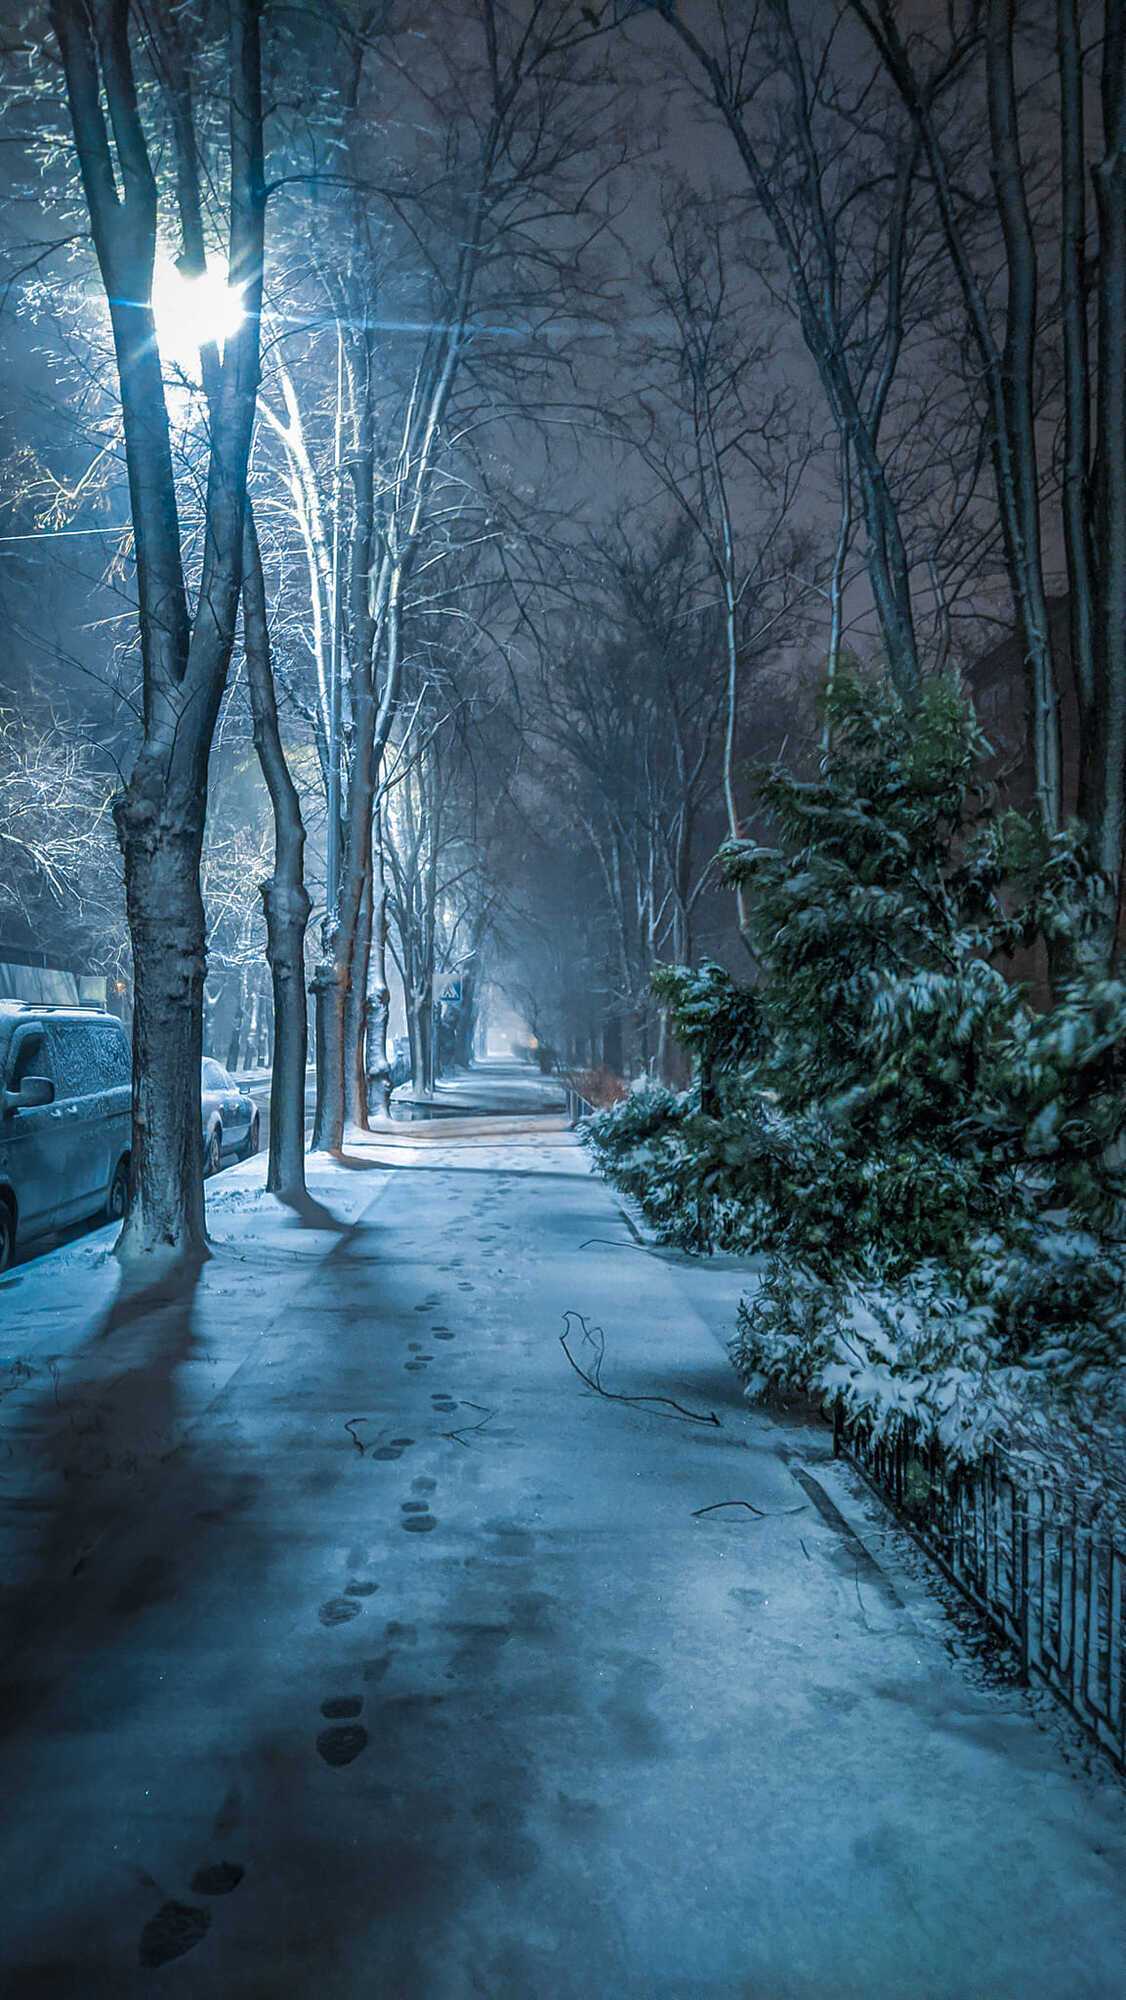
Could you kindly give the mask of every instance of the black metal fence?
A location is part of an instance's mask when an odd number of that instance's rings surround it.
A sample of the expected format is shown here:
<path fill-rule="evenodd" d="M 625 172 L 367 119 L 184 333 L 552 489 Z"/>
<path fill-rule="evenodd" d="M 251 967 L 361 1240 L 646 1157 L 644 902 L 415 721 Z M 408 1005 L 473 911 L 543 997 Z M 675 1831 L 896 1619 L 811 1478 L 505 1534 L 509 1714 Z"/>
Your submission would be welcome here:
<path fill-rule="evenodd" d="M 566 1098 L 566 1108 L 568 1123 L 573 1127 L 583 1118 L 594 1114 L 595 1108 L 569 1081 L 563 1079 Z"/>
<path fill-rule="evenodd" d="M 1124 1772 L 1126 1768 L 1126 1531 L 1120 1523 L 1046 1482 L 1023 1481 L 994 1453 L 970 1470 L 946 1462 L 940 1449 L 902 1430 L 892 1439 L 877 1438 L 865 1426 L 847 1421 L 839 1406 L 834 1415 L 834 1451 L 846 1455 L 879 1494 L 891 1503 L 906 1527 L 951 1580 L 1018 1651 L 1023 1678 L 1036 1677 L 1049 1686 Z"/>

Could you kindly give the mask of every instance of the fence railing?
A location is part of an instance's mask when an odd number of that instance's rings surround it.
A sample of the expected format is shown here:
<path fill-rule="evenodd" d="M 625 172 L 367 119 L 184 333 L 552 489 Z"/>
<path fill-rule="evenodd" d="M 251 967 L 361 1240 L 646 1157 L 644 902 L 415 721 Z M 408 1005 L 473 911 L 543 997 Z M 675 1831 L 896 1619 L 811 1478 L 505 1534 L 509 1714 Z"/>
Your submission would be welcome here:
<path fill-rule="evenodd" d="M 571 1083 L 563 1079 L 566 1101 L 566 1112 L 569 1125 L 574 1126 L 583 1118 L 594 1114 L 595 1108 Z"/>
<path fill-rule="evenodd" d="M 1126 1772 L 1126 1529 L 1047 1482 L 1025 1481 L 993 1453 L 971 1470 L 947 1463 L 940 1449 L 902 1430 L 892 1439 L 876 1438 L 865 1426 L 847 1421 L 838 1405 L 833 1419 L 835 1452 L 844 1454 L 896 1511 L 904 1525 L 953 1582 L 1017 1650 L 1023 1677 L 1043 1680 L 1122 1770 Z"/>

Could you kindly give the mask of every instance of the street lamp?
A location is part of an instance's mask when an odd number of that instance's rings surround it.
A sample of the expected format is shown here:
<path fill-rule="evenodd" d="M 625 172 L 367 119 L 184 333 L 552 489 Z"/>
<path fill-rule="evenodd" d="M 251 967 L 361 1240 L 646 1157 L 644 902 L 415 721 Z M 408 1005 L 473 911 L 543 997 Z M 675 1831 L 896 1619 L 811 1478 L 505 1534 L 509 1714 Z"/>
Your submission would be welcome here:
<path fill-rule="evenodd" d="M 210 262 L 202 275 L 187 278 L 170 258 L 158 253 L 153 273 L 152 306 L 158 346 L 164 362 L 195 383 L 200 379 L 200 347 L 214 343 L 222 353 L 226 340 L 234 335 L 245 317 L 240 288 L 229 285 L 226 263 L 220 257 Z"/>

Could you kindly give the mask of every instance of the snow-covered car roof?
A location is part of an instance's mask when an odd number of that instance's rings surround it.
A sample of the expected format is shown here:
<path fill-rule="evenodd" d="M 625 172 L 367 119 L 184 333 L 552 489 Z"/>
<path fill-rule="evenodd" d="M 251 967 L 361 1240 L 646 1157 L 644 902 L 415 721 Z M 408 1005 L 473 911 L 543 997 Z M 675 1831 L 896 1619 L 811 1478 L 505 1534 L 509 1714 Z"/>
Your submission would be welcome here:
<path fill-rule="evenodd" d="M 23 1019 L 33 1020 L 40 1017 L 48 1017 L 54 1020 L 72 1020 L 83 1022 L 110 1020 L 122 1026 L 117 1016 L 104 1009 L 10 999 L 0 999 L 0 1026 L 10 1028 Z"/>

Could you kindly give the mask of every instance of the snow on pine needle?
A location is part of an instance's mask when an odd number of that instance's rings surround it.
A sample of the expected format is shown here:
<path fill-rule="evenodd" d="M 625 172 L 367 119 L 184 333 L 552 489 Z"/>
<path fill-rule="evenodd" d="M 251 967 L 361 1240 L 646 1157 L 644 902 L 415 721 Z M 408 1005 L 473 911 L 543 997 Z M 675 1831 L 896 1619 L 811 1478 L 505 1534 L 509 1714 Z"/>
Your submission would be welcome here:
<path fill-rule="evenodd" d="M 1101 969 L 1083 969 L 1092 887 L 1083 869 L 1081 829 L 1046 838 L 1032 822 L 998 808 L 979 776 L 987 746 L 964 694 L 948 679 L 928 680 L 912 713 L 886 685 L 842 675 L 830 699 L 830 747 L 814 780 L 773 767 L 758 788 L 773 840 L 730 842 L 721 856 L 727 876 L 744 884 L 757 979 L 740 988 L 720 966 L 662 967 L 655 984 L 697 1069 L 689 1091 L 646 1085 L 588 1122 L 583 1133 L 601 1171 L 637 1200 L 658 1235 L 687 1249 L 769 1253 L 761 1288 L 742 1305 L 733 1350 L 752 1393 L 789 1386 L 827 1395 L 883 1431 L 908 1423 L 967 1461 L 994 1439 L 1049 1435 L 1084 1410 L 1110 1435 L 1124 1399 L 1126 1340 L 1126 987 Z M 1041 938 L 1071 967 L 1050 1010 L 1039 1013 L 999 960 Z"/>

